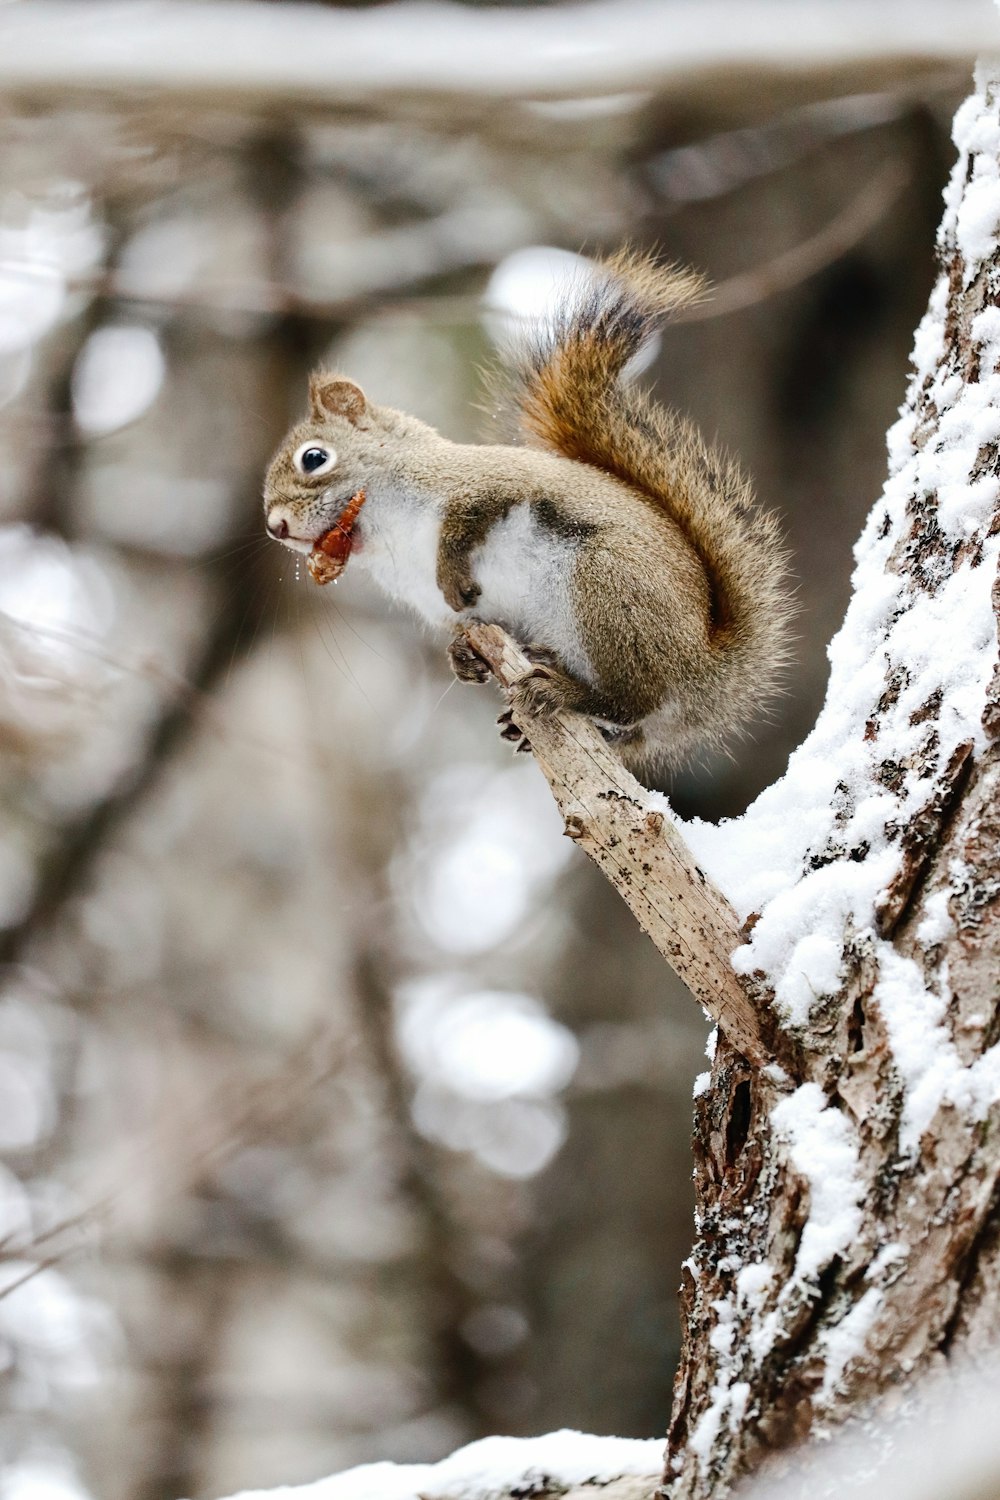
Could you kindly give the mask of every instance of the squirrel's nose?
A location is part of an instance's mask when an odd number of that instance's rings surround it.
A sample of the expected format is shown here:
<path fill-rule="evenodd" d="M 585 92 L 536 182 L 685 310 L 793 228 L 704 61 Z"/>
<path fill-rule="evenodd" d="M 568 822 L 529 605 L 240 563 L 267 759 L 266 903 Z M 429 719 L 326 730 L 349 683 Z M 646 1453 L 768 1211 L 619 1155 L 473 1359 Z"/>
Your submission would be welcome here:
<path fill-rule="evenodd" d="M 276 516 L 272 513 L 268 518 L 266 524 L 266 529 L 271 537 L 280 541 L 286 539 L 289 534 L 289 528 L 287 520 L 280 516 Z"/>

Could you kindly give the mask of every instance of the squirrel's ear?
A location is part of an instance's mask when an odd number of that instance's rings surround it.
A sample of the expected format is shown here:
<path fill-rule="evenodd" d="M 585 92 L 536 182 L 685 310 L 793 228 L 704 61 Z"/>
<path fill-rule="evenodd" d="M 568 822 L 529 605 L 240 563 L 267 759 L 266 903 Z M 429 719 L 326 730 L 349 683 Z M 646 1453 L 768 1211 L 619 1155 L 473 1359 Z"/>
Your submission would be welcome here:
<path fill-rule="evenodd" d="M 356 424 L 363 420 L 368 411 L 368 405 L 362 389 L 349 379 L 316 372 L 310 378 L 309 386 L 311 414 L 314 419 L 320 421 L 331 415 L 341 416 Z"/>

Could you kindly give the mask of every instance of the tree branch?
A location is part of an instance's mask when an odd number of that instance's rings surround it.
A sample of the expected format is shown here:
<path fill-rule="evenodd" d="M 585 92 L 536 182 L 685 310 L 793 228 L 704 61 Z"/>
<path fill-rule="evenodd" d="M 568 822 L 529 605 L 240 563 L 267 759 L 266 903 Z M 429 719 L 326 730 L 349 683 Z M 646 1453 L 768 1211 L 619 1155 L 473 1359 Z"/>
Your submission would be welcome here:
<path fill-rule="evenodd" d="M 770 1021 L 766 992 L 752 990 L 733 970 L 729 956 L 743 941 L 737 917 L 725 896 L 706 878 L 663 806 L 662 797 L 643 788 L 621 764 L 595 727 L 577 714 L 557 714 L 543 719 L 519 720 L 515 710 L 514 721 L 530 739 L 531 748 L 563 816 L 566 832 L 595 862 L 620 893 L 663 956 L 735 1048 L 759 1066 L 773 1060 L 782 1043 Z M 515 642 L 497 626 L 474 624 L 466 632 L 476 651 L 489 663 L 499 683 L 507 690 L 533 667 Z"/>
<path fill-rule="evenodd" d="M 789 32 L 786 7 L 778 0 L 758 0 L 752 9 L 729 0 L 703 0 L 699 27 L 668 17 L 647 0 L 616 0 L 560 7 L 558 16 L 506 6 L 473 13 L 445 4 L 380 6 L 355 12 L 296 4 L 276 8 L 245 3 L 148 3 L 135 12 L 117 4 L 82 8 L 65 0 L 24 0 L 15 7 L 0 7 L 0 86 L 7 91 L 64 97 L 77 90 L 155 89 L 170 102 L 196 97 L 237 104 L 241 110 L 372 109 L 391 102 L 426 113 L 429 104 L 440 101 L 454 120 L 491 104 L 508 113 L 512 103 L 611 95 L 669 88 L 675 94 L 684 81 L 710 72 L 716 88 L 759 90 L 761 75 L 788 87 L 808 72 L 835 79 L 844 91 L 872 90 L 953 62 L 963 66 L 979 51 L 995 45 L 995 30 L 979 5 L 952 0 L 946 20 L 934 0 L 884 0 L 857 24 L 836 0 L 813 0 L 808 26 Z"/>

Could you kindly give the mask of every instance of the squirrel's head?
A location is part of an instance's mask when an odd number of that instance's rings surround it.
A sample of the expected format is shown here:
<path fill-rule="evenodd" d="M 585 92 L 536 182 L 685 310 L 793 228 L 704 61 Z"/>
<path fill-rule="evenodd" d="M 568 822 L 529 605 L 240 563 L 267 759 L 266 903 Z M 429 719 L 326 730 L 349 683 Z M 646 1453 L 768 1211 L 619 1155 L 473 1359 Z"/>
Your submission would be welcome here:
<path fill-rule="evenodd" d="M 335 524 L 353 495 L 371 482 L 373 471 L 379 464 L 379 452 L 392 434 L 386 420 L 388 414 L 371 405 L 360 388 L 347 378 L 320 372 L 310 378 L 310 417 L 293 427 L 271 460 L 264 484 L 264 509 L 268 534 L 294 550 L 308 554 L 314 543 Z"/>

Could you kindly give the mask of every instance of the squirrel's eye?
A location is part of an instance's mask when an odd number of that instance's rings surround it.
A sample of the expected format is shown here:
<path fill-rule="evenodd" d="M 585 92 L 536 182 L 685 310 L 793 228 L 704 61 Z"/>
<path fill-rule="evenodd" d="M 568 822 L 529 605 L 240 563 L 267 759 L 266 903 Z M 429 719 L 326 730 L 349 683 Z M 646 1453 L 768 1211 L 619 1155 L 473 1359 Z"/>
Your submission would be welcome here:
<path fill-rule="evenodd" d="M 308 475 L 315 475 L 326 471 L 332 468 L 336 461 L 336 453 L 331 449 L 315 443 L 306 443 L 295 454 L 294 462 L 301 472 Z"/>

